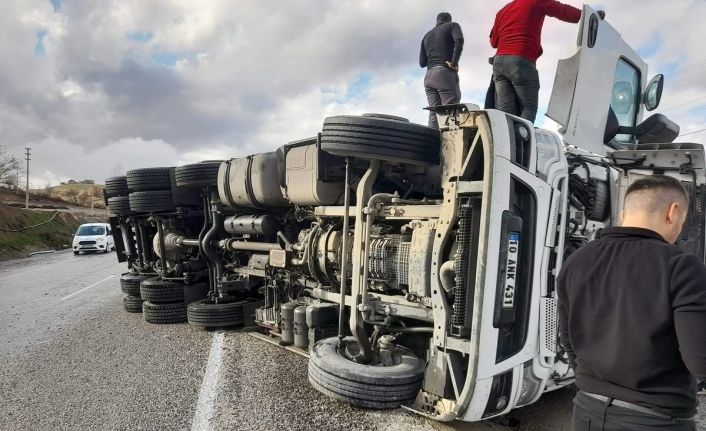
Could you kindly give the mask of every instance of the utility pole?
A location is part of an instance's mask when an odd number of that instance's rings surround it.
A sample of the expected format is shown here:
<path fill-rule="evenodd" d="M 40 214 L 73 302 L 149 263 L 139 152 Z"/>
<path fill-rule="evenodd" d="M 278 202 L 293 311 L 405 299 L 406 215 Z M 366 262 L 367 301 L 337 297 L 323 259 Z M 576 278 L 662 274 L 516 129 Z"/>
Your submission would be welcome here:
<path fill-rule="evenodd" d="M 29 207 L 29 166 L 31 152 L 30 154 L 31 147 L 25 147 L 26 151 L 26 201 L 25 208 L 28 209 Z"/>

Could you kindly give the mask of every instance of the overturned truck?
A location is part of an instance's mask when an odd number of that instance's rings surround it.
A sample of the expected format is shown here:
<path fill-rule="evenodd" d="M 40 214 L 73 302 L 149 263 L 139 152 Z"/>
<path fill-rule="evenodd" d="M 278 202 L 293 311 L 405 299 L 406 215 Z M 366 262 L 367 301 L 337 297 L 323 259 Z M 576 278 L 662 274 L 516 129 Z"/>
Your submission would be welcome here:
<path fill-rule="evenodd" d="M 678 177 L 692 195 L 690 213 L 679 245 L 704 258 L 704 153 L 700 144 L 674 144 L 680 128 L 659 113 L 641 122 L 645 110 L 654 110 L 659 103 L 663 77 L 645 83 L 647 66 L 610 25 L 585 6 L 575 55 L 559 64 L 548 115 L 563 127 L 557 135 L 511 115 L 464 104 L 436 108 L 441 132 L 390 115 L 329 116 L 317 136 L 283 145 L 276 151 L 223 161 L 215 174 L 192 174 L 202 182 L 200 215 L 203 226 L 194 237 L 185 230 L 162 225 L 169 218 L 155 213 L 136 217 L 138 229 L 122 224 L 134 234 L 147 219 L 152 227 L 153 248 L 191 259 L 208 279 L 208 292 L 187 306 L 188 322 L 205 327 L 253 325 L 283 346 L 309 354 L 308 379 L 315 388 L 334 399 L 369 408 L 402 407 L 434 419 L 476 421 L 508 413 L 512 409 L 534 403 L 544 393 L 573 383 L 573 372 L 558 341 L 556 277 L 564 258 L 618 220 L 624 190 L 636 178 L 657 173 Z M 160 262 L 152 265 L 156 274 L 170 267 Z"/>

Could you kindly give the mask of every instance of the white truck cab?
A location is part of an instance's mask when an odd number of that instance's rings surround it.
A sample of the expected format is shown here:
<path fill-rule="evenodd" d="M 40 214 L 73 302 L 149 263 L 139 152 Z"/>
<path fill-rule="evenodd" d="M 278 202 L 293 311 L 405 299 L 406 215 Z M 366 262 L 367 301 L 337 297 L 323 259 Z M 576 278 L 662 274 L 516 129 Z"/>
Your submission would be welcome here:
<path fill-rule="evenodd" d="M 81 224 L 74 235 L 72 246 L 73 252 L 76 256 L 81 252 L 100 252 L 107 253 L 114 250 L 115 246 L 110 224 L 106 223 L 91 223 L 87 224 Z"/>
<path fill-rule="evenodd" d="M 443 107 L 437 111 L 442 130 L 442 158 L 444 166 L 475 167 L 447 177 L 448 196 L 459 195 L 461 190 L 479 190 L 478 260 L 471 268 L 476 283 L 470 283 L 475 296 L 469 307 L 467 341 L 463 343 L 437 325 L 424 387 L 414 405 L 407 408 L 439 420 L 477 421 L 508 413 L 512 409 L 534 403 L 543 394 L 574 382 L 574 374 L 558 341 L 555 280 L 564 259 L 579 246 L 593 239 L 602 228 L 617 224 L 625 191 L 631 182 L 645 175 L 662 174 L 678 178 L 692 196 L 690 213 L 678 244 L 704 259 L 704 189 L 706 181 L 703 146 L 695 143 L 674 143 L 680 128 L 660 113 L 643 120 L 646 111 L 654 110 L 659 105 L 664 79 L 660 74 L 648 82 L 648 66 L 609 23 L 585 5 L 574 55 L 559 62 L 547 115 L 561 126 L 559 133 L 538 129 L 522 119 L 493 110 L 483 111 L 472 105 Z M 470 150 L 458 152 L 464 141 L 471 141 Z M 465 175 L 472 183 L 478 180 L 477 187 L 460 182 Z M 434 308 L 448 307 L 442 300 Z M 433 376 L 447 376 L 448 382 Z"/>

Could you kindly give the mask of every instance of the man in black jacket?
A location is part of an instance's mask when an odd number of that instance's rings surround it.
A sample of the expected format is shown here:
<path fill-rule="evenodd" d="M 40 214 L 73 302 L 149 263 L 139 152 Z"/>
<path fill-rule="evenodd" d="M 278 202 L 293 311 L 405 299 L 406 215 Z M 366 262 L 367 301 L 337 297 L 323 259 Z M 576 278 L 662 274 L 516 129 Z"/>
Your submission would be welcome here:
<path fill-rule="evenodd" d="M 427 68 L 424 84 L 429 106 L 432 107 L 449 104 L 459 103 L 461 98 L 458 73 L 458 63 L 462 52 L 464 41 L 460 25 L 452 21 L 451 14 L 442 11 L 437 17 L 436 27 L 428 32 L 422 40 L 420 54 L 420 67 Z M 435 112 L 430 112 L 429 119 L 429 127 L 439 129 Z"/>
<path fill-rule="evenodd" d="M 686 252 L 673 244 L 678 238 L 686 217 L 689 198 L 678 180 L 666 176 L 649 176 L 636 181 L 627 189 L 622 216 L 622 227 L 604 229 L 600 238 L 585 245 L 567 259 L 558 278 L 560 338 L 576 374 L 576 384 L 580 390 L 574 401 L 573 430 L 695 430 L 694 417 L 696 410 L 696 378 L 706 378 L 706 269 L 697 256 Z"/>

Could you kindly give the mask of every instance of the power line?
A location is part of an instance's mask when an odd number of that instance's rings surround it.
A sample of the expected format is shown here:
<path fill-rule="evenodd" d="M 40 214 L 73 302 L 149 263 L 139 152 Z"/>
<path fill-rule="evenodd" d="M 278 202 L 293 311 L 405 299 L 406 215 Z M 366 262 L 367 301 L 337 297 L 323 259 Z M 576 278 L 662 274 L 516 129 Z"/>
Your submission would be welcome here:
<path fill-rule="evenodd" d="M 670 106 L 661 109 L 662 112 L 668 111 L 677 108 L 699 102 L 705 100 L 706 100 L 706 96 L 702 96 L 695 99 L 685 102 Z"/>
<path fill-rule="evenodd" d="M 686 133 L 678 136 L 678 137 L 682 137 L 697 134 L 706 131 L 706 128 L 705 128 L 703 129 L 702 129 Z"/>

